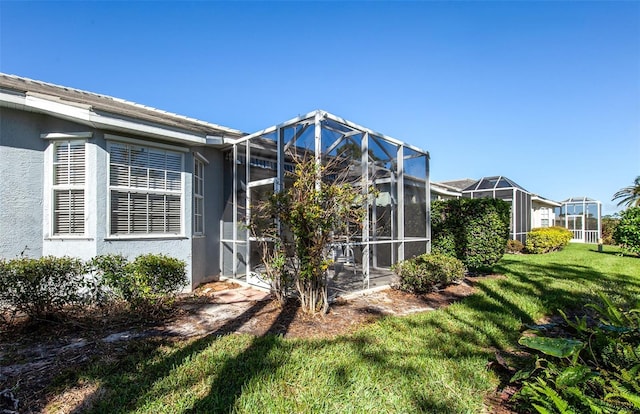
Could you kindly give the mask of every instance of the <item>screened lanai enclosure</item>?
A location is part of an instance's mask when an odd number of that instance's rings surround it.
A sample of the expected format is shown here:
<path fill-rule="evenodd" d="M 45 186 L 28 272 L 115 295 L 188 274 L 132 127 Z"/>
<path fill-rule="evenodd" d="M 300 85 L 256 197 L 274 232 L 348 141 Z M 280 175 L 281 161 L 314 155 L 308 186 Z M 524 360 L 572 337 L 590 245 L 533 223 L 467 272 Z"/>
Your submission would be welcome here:
<path fill-rule="evenodd" d="M 223 276 L 244 280 L 251 284 L 266 287 L 258 238 L 252 235 L 247 225 L 251 220 L 252 208 L 275 192 L 286 190 L 294 181 L 292 173 L 297 162 L 311 160 L 324 166 L 322 180 L 342 180 L 359 188 L 367 215 L 362 223 L 344 234 L 336 234 L 326 253 L 333 263 L 327 272 L 329 288 L 340 292 L 361 290 L 388 283 L 391 277 L 390 266 L 401 260 L 427 252 L 430 248 L 429 191 L 429 156 L 428 152 L 345 120 L 323 111 L 316 111 L 236 140 L 225 153 L 224 174 L 225 205 L 221 228 L 221 259 Z"/>
<path fill-rule="evenodd" d="M 555 212 L 556 218 L 555 225 L 567 228 L 572 232 L 573 236 L 572 242 L 589 243 L 593 244 L 598 243 L 601 236 L 601 202 L 587 197 L 572 197 L 563 201 L 561 207 L 557 207 Z"/>
<path fill-rule="evenodd" d="M 494 176 L 490 177 L 485 177 L 477 181 L 462 191 L 463 198 L 488 198 L 501 199 L 510 203 L 511 207 L 510 239 L 517 240 L 525 244 L 527 234 L 531 229 L 532 194 L 513 181 L 506 177 L 502 176 Z"/>

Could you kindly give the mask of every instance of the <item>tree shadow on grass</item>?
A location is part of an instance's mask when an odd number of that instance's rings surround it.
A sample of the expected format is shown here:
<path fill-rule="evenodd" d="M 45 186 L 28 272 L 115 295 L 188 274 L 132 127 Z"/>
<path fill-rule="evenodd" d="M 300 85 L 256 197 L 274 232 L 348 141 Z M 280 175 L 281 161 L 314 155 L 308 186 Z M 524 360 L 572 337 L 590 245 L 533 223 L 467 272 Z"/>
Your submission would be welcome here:
<path fill-rule="evenodd" d="M 159 348 L 171 342 L 166 338 L 132 342 L 129 346 L 127 355 L 115 364 L 102 366 L 96 371 L 81 374 L 103 383 L 108 391 L 104 398 L 94 404 L 92 412 L 128 412 L 132 410 L 139 409 L 145 404 L 147 399 L 152 399 L 155 385 L 159 381 L 169 376 L 176 368 L 181 366 L 195 356 L 203 352 L 222 336 L 236 332 L 248 321 L 268 305 L 269 300 L 262 300 L 255 303 L 241 314 L 230 320 L 210 334 L 194 341 L 188 345 L 180 348 L 166 356 Z M 282 333 L 294 317 L 295 312 L 281 312 L 272 326 L 274 330 Z M 267 348 L 254 349 L 253 354 L 257 352 L 268 351 L 269 339 L 264 339 Z M 274 337 L 270 330 L 265 338 Z M 282 315 L 287 315 L 288 321 L 283 319 Z M 238 389 L 243 385 L 236 382 Z M 232 396 L 239 392 L 231 392 Z M 235 359 L 240 359 L 243 354 Z M 114 406 L 119 408 L 114 411 Z"/>
<path fill-rule="evenodd" d="M 283 352 L 281 345 L 283 341 L 279 335 L 285 335 L 300 308 L 299 301 L 293 301 L 283 307 L 278 316 L 264 335 L 253 339 L 249 347 L 235 357 L 226 360 L 213 382 L 207 395 L 196 402 L 187 412 L 194 413 L 219 413 L 232 411 L 237 399 L 241 396 L 243 388 L 254 378 L 276 370 L 286 362 L 288 352 Z M 277 347 L 279 352 L 273 352 Z"/>
<path fill-rule="evenodd" d="M 522 269 L 518 262 L 507 259 L 503 259 L 494 269 L 505 274 L 510 274 L 517 283 L 511 287 L 514 291 L 523 289 L 530 294 L 535 294 L 547 309 L 570 308 L 578 308 L 589 302 L 600 302 L 598 292 L 611 296 L 620 296 L 626 300 L 631 300 L 640 293 L 640 278 L 635 278 L 627 274 L 613 273 L 604 273 L 588 266 L 575 264 L 566 264 L 553 262 L 543 265 L 532 263 L 527 263 L 526 268 Z M 579 283 L 574 287 L 553 287 L 554 279 Z"/>
<path fill-rule="evenodd" d="M 101 408 L 98 404 L 96 411 L 125 412 L 136 410 L 144 411 L 149 401 L 159 403 L 167 392 L 186 393 L 198 382 L 210 380 L 205 387 L 205 392 L 192 403 L 186 403 L 188 412 L 227 412 L 239 410 L 239 399 L 259 380 L 266 378 L 288 364 L 291 352 L 312 354 L 323 353 L 326 348 L 344 346 L 353 357 L 319 362 L 315 359 L 313 364 L 321 364 L 330 383 L 327 387 L 329 392 L 341 395 L 358 394 L 357 402 L 349 397 L 350 411 L 364 411 L 370 395 L 364 394 L 358 374 L 376 378 L 393 378 L 416 385 L 412 386 L 367 382 L 365 387 L 373 388 L 372 394 L 384 399 L 386 392 L 399 394 L 391 397 L 406 404 L 405 410 L 419 412 L 465 412 L 464 404 L 451 397 L 439 397 L 430 387 L 439 387 L 443 381 L 452 381 L 445 384 L 479 390 L 478 378 L 486 378 L 483 364 L 492 359 L 495 349 L 515 347 L 523 324 L 534 323 L 540 311 L 581 307 L 587 302 L 598 300 L 598 291 L 619 294 L 622 286 L 629 287 L 627 294 L 632 295 L 640 291 L 640 282 L 625 274 L 608 274 L 580 264 L 569 265 L 554 263 L 541 265 L 505 260 L 494 269 L 510 276 L 505 279 L 493 279 L 477 283 L 478 292 L 462 301 L 460 305 L 468 308 L 463 312 L 449 307 L 436 313 L 400 318 L 382 318 L 379 322 L 352 335 L 324 340 L 286 341 L 276 335 L 285 334 L 296 313 L 284 308 L 264 336 L 249 338 L 233 345 L 232 353 L 207 354 L 208 348 L 216 349 L 219 336 L 234 332 L 264 308 L 267 302 L 259 302 L 212 334 L 188 344 L 167 355 L 157 348 L 163 344 L 151 344 L 101 374 L 92 374 L 96 380 L 104 380 L 106 390 L 121 390 L 119 395 L 108 394 L 103 398 L 111 400 Z M 426 358 L 446 366 L 471 360 L 476 371 L 466 370 L 460 379 L 430 381 L 431 372 L 422 364 Z M 212 367 L 175 381 L 171 378 L 175 369 L 189 365 L 189 359 L 217 359 Z M 307 390 L 297 390 L 305 398 L 310 398 Z M 292 387 L 306 387 L 293 379 Z M 340 403 L 331 399 L 330 408 Z M 319 411 L 332 410 L 320 405 Z M 448 378 L 446 372 L 441 372 L 442 378 Z M 556 284 L 552 278 L 562 279 Z M 476 377 L 472 382 L 465 377 Z"/>
<path fill-rule="evenodd" d="M 621 250 L 619 251 L 614 251 L 608 250 L 610 251 L 602 250 L 604 251 L 599 251 L 596 249 L 592 249 L 589 251 L 596 253 L 606 255 L 611 255 L 615 256 L 628 258 L 640 260 L 640 254 L 636 254 Z"/>

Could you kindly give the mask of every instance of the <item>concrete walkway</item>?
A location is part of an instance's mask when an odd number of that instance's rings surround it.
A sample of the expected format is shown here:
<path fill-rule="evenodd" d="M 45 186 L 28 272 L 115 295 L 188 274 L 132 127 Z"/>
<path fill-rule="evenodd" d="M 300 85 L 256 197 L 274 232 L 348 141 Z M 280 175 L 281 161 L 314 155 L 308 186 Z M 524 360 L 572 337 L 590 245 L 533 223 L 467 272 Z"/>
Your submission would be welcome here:
<path fill-rule="evenodd" d="M 215 303 L 231 305 L 232 304 L 240 304 L 248 302 L 254 302 L 266 299 L 271 293 L 249 287 L 240 287 L 240 288 L 224 290 L 213 293 Z"/>

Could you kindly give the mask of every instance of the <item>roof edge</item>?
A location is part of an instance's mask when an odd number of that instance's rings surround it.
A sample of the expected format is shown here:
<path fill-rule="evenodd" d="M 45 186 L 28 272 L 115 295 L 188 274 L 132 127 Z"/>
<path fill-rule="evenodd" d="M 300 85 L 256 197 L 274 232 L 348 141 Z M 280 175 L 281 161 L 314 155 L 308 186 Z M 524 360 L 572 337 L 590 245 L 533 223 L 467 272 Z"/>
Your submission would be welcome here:
<path fill-rule="evenodd" d="M 0 72 L 0 75 L 18 82 L 31 83 L 42 86 L 68 91 L 75 93 L 89 95 L 101 99 L 108 100 L 142 110 L 154 113 L 160 117 L 166 116 L 215 130 L 231 135 L 238 136 L 247 135 L 242 131 L 194 118 L 159 109 L 120 98 L 69 87 L 10 74 Z M 59 98 L 59 103 L 71 106 L 81 107 L 84 105 L 69 101 L 67 103 L 64 97 L 48 94 L 36 91 L 29 91 L 28 87 L 22 88 L 7 85 L 1 88 L 10 91 L 20 91 L 21 96 L 29 96 L 29 95 L 46 99 L 44 95 L 48 95 L 54 98 Z M 116 112 L 101 109 L 100 112 L 106 112 L 118 115 Z M 88 109 L 90 109 L 90 105 L 85 105 Z M 188 125 L 183 128 L 189 130 Z"/>

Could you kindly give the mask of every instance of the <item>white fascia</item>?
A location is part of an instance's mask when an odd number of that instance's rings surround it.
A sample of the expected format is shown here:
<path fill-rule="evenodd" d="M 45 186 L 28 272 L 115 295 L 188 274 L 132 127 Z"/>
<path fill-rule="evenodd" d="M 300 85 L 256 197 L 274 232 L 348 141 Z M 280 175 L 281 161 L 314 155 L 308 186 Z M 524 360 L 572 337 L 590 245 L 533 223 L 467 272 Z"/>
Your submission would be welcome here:
<path fill-rule="evenodd" d="M 443 195 L 453 196 L 458 197 L 462 197 L 462 193 L 461 192 L 448 190 L 449 189 L 438 188 L 438 185 L 431 183 L 430 182 L 431 186 L 430 188 L 432 192 Z"/>
<path fill-rule="evenodd" d="M 133 133 L 161 139 L 170 140 L 192 145 L 207 145 L 207 137 L 177 131 L 157 126 L 149 125 L 109 116 L 100 115 L 92 111 L 90 105 L 64 103 L 29 95 L 25 96 L 0 91 L 0 106 L 52 115 L 91 126 L 98 129 L 107 129 L 120 131 L 126 133 Z"/>
<path fill-rule="evenodd" d="M 537 195 L 532 195 L 532 201 L 535 201 L 541 204 L 550 205 L 548 206 L 559 207 L 563 204 L 552 200 L 546 199 Z"/>

